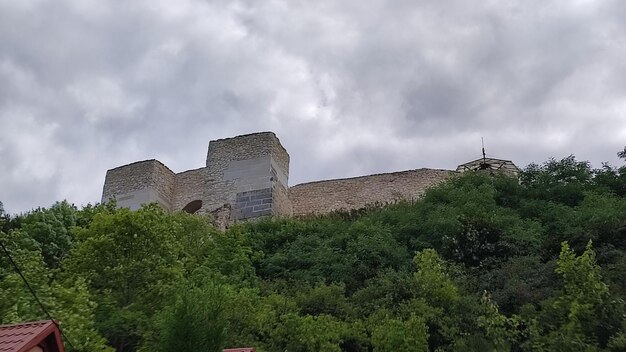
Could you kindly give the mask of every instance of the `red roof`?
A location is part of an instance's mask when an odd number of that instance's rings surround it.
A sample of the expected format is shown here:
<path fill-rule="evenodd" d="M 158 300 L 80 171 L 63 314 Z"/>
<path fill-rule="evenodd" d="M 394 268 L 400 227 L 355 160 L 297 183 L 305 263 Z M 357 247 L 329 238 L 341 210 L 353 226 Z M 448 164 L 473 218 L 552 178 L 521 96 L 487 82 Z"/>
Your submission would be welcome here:
<path fill-rule="evenodd" d="M 8 325 L 0 325 L 0 352 L 26 352 L 37 346 L 46 346 L 46 351 L 57 352 L 64 352 L 60 331 L 52 321 L 47 320 Z"/>

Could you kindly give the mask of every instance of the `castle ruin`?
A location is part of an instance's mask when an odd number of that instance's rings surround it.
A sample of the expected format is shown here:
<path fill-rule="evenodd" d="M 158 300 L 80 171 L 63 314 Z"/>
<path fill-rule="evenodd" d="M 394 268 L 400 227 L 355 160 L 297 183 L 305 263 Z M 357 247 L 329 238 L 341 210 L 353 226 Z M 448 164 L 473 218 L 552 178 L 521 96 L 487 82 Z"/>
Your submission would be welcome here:
<path fill-rule="evenodd" d="M 459 166 L 456 170 L 420 169 L 350 178 L 303 183 L 292 187 L 288 187 L 289 165 L 289 155 L 273 132 L 263 132 L 210 141 L 205 167 L 176 173 L 156 159 L 141 161 L 108 170 L 103 188 L 102 203 L 115 198 L 118 206 L 137 210 L 142 204 L 155 202 L 168 211 L 182 210 L 191 213 L 212 214 L 217 227 L 224 228 L 234 222 L 266 216 L 281 216 L 285 217 L 327 213 L 338 210 L 358 209 L 370 205 L 417 199 L 431 186 L 441 183 L 453 174 L 469 170 L 488 169 L 515 174 L 519 171 L 511 161 L 496 159 L 479 159 Z"/>

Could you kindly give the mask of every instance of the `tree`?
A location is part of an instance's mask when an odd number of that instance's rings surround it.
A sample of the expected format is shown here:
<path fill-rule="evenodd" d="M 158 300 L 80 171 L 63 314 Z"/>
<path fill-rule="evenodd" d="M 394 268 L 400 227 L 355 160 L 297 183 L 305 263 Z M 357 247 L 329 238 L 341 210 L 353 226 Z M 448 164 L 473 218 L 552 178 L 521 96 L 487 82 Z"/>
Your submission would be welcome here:
<path fill-rule="evenodd" d="M 481 306 L 484 311 L 477 319 L 478 326 L 484 331 L 484 335 L 491 345 L 489 349 L 495 352 L 511 351 L 511 346 L 516 343 L 519 322 L 519 318 L 516 316 L 509 318 L 500 313 L 498 307 L 490 298 L 485 290 L 481 299 Z"/>
<path fill-rule="evenodd" d="M 345 323 L 327 315 L 310 316 L 312 315 L 301 316 L 293 313 L 290 313 L 280 316 L 279 325 L 271 331 L 274 344 L 268 349 L 278 351 L 282 351 L 305 352 L 309 351 L 332 352 L 341 352 L 340 345 L 342 341 L 342 336 L 346 329 Z"/>
<path fill-rule="evenodd" d="M 0 232 L 0 241 L 5 246 L 43 305 L 54 318 L 59 320 L 65 335 L 70 338 L 70 342 L 66 341 L 65 344 L 67 352 L 112 351 L 107 345 L 105 339 L 95 330 L 95 318 L 94 314 L 96 305 L 90 296 L 85 281 L 81 279 L 73 280 L 59 280 L 44 263 L 43 258 L 36 245 L 27 245 L 33 241 L 20 231 L 15 230 L 7 234 Z M 40 307 L 38 303 L 10 263 L 4 252 L 0 252 L 0 324 L 14 323 L 37 320 L 45 320 L 49 317 Z"/>
<path fill-rule="evenodd" d="M 160 328 L 160 336 L 154 350 L 165 352 L 192 351 L 220 352 L 224 346 L 226 334 L 226 321 L 224 316 L 225 296 L 221 286 L 211 284 L 203 287 L 183 286 L 179 289 L 174 304 L 166 308 L 162 314 Z"/>
<path fill-rule="evenodd" d="M 578 257 L 567 243 L 563 241 L 561 251 L 557 264 L 556 272 L 563 277 L 563 290 L 559 295 L 542 302 L 542 310 L 536 318 L 531 318 L 529 323 L 531 334 L 530 344 L 534 350 L 583 351 L 596 351 L 607 346 L 612 336 L 618 333 L 624 322 L 624 312 L 623 301 L 613 299 L 610 294 L 608 286 L 603 282 L 600 273 L 600 269 L 595 260 L 595 253 L 592 248 L 590 241 L 582 254 Z"/>
<path fill-rule="evenodd" d="M 414 259 L 417 269 L 414 275 L 415 281 L 418 288 L 420 297 L 426 299 L 432 306 L 439 307 L 447 307 L 459 299 L 459 293 L 457 288 L 448 275 L 445 270 L 445 263 L 437 254 L 435 250 L 431 249 L 425 249 L 415 255 Z"/>
<path fill-rule="evenodd" d="M 72 245 L 73 239 L 72 228 L 76 226 L 77 210 L 75 206 L 65 201 L 55 203 L 50 209 L 43 208 L 39 208 L 25 215 L 22 220 L 21 229 L 40 244 L 41 251 L 47 266 L 54 268 L 58 267 L 62 260 L 69 251 Z"/>
<path fill-rule="evenodd" d="M 152 316 L 162 308 L 165 299 L 183 276 L 183 261 L 180 256 L 181 252 L 181 245 L 176 239 L 182 236 L 183 226 L 169 217 L 158 205 L 147 205 L 136 211 L 121 208 L 112 213 L 105 212 L 96 214 L 87 228 L 80 228 L 75 231 L 77 243 L 64 263 L 67 277 L 84 277 L 89 284 L 90 291 L 98 304 L 96 312 L 98 328 L 101 332 L 118 351 L 134 351 L 146 329 L 152 329 Z"/>
<path fill-rule="evenodd" d="M 560 160 L 551 159 L 541 165 L 531 164 L 520 173 L 520 182 L 525 189 L 526 196 L 530 198 L 548 200 L 561 203 L 570 206 L 575 206 L 579 204 L 584 197 L 584 192 L 590 189 L 593 183 L 593 171 L 588 161 L 577 161 L 573 155 L 571 155 Z"/>
<path fill-rule="evenodd" d="M 393 352 L 397 351 L 428 352 L 428 335 L 427 328 L 423 320 L 412 314 L 407 321 L 403 321 L 396 319 L 388 318 L 377 322 L 372 332 L 372 343 L 374 352 Z"/>
<path fill-rule="evenodd" d="M 622 159 L 626 160 L 626 145 L 623 150 L 617 153 L 617 156 Z"/>
<path fill-rule="evenodd" d="M 347 317 L 350 310 L 345 297 L 345 286 L 336 284 L 328 285 L 322 283 L 309 289 L 305 287 L 296 294 L 296 299 L 302 313 L 313 315 L 327 314 L 337 318 L 344 319 Z"/>
<path fill-rule="evenodd" d="M 410 260 L 410 256 L 399 243 L 396 242 L 389 229 L 379 224 L 366 221 L 357 221 L 351 225 L 348 231 L 349 238 L 346 242 L 346 248 L 344 257 L 350 269 L 344 277 L 344 282 L 348 281 L 347 290 L 352 293 L 357 287 L 362 287 L 366 280 L 375 277 L 377 272 L 386 268 L 398 269 Z"/>
<path fill-rule="evenodd" d="M 196 216 L 184 222 L 200 228 L 190 228 L 190 226 L 181 234 L 183 238 L 178 241 L 184 245 L 189 263 L 187 271 L 200 273 L 200 280 L 208 275 L 219 276 L 223 282 L 238 285 L 248 284 L 256 280 L 256 274 L 251 260 L 252 256 L 252 251 L 245 238 L 246 234 L 242 233 L 239 228 L 234 228 L 224 233 L 218 233 L 212 229 L 192 222 Z"/>
<path fill-rule="evenodd" d="M 2 201 L 0 201 L 0 231 L 8 232 L 10 229 L 10 217 L 5 212 Z"/>
<path fill-rule="evenodd" d="M 481 270 L 476 273 L 478 284 L 477 290 L 489 291 L 489 298 L 497 302 L 498 308 L 505 314 L 510 315 L 516 313 L 526 304 L 538 304 L 553 294 L 560 282 L 558 277 L 554 272 L 555 265 L 554 260 L 544 264 L 538 256 L 520 256 L 509 259 L 491 270 Z"/>

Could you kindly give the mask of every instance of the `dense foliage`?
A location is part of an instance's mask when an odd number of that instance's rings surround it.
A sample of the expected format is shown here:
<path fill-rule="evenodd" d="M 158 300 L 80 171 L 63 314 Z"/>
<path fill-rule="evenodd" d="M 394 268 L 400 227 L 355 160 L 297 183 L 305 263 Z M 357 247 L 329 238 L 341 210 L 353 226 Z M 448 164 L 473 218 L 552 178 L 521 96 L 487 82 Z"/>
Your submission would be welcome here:
<path fill-rule="evenodd" d="M 262 351 L 626 351 L 626 167 L 592 169 L 589 164 L 570 157 L 529 166 L 516 178 L 468 172 L 428 191 L 419 201 L 317 217 L 267 220 L 237 225 L 222 233 L 213 229 L 208 218 L 180 213 L 169 214 L 152 204 L 134 212 L 108 204 L 78 208 L 64 202 L 16 216 L 5 215 L 0 204 L 0 238 L 43 301 L 71 341 L 68 351 L 116 350 L 121 351 L 219 351 L 222 347 L 253 346 Z M 46 318 L 3 253 L 0 257 L 0 324 Z"/>

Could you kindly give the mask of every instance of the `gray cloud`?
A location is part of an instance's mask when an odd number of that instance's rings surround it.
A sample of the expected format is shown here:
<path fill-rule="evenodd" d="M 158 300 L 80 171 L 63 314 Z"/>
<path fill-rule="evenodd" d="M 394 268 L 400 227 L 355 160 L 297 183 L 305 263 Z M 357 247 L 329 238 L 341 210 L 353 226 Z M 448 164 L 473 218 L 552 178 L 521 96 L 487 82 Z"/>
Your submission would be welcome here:
<path fill-rule="evenodd" d="M 203 166 L 208 140 L 256 131 L 274 130 L 292 156 L 290 183 L 424 167 L 449 168 L 480 155 L 480 137 L 486 138 L 488 154 L 512 159 L 520 165 L 573 154 L 598 166 L 604 160 L 619 164 L 614 154 L 626 144 L 626 21 L 626 4 L 620 1 L 498 1 L 475 3 L 457 0 L 437 1 L 270 1 L 134 0 L 125 2 L 86 0 L 0 0 L 0 198 L 9 212 L 18 212 L 64 199 L 79 204 L 98 201 L 106 169 L 134 161 L 156 157 L 176 171 Z"/>

